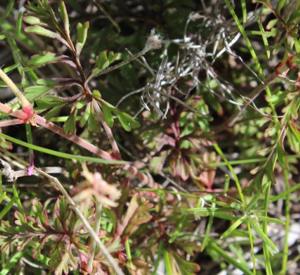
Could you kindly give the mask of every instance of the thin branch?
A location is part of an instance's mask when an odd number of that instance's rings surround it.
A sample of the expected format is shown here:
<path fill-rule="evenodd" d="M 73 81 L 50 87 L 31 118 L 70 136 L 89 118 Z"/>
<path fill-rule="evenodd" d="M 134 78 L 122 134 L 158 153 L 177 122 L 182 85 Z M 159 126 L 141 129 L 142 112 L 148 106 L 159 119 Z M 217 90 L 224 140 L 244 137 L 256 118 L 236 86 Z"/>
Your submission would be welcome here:
<path fill-rule="evenodd" d="M 95 218 L 96 223 L 95 227 L 95 231 L 97 234 L 98 235 L 100 230 L 101 220 L 102 209 L 102 205 L 97 199 L 96 202 L 96 220 Z M 88 270 L 92 270 L 94 260 L 96 253 L 97 246 L 94 240 L 92 240 L 91 243 L 91 247 L 92 251 L 91 255 L 89 259 L 88 266 Z"/>
<path fill-rule="evenodd" d="M 124 96 L 117 102 L 116 107 L 119 107 L 122 102 L 129 97 L 136 94 L 143 92 L 146 88 L 147 87 L 142 87 L 142 88 L 135 90 L 129 93 Z"/>
<path fill-rule="evenodd" d="M 119 34 L 121 32 L 120 28 L 118 24 L 111 16 L 104 8 L 101 3 L 98 2 L 100 1 L 95 0 L 93 1 L 96 6 L 97 6 L 98 10 L 99 10 L 103 13 L 116 29 Z"/>
<path fill-rule="evenodd" d="M 109 153 L 103 150 L 92 144 L 86 140 L 76 135 L 72 134 L 73 135 L 67 134 L 65 133 L 63 129 L 52 122 L 47 121 L 46 119 L 38 115 L 36 115 L 35 120 L 36 124 L 37 124 L 53 132 L 70 141 L 76 144 L 94 154 L 104 159 L 109 160 L 114 160 L 113 156 Z"/>
<path fill-rule="evenodd" d="M 108 139 L 111 145 L 113 151 L 113 155 L 118 158 L 120 158 L 121 157 L 119 148 L 117 143 L 114 137 L 111 129 L 106 122 L 102 119 L 101 123 L 104 129 Z"/>
<path fill-rule="evenodd" d="M 0 128 L 11 126 L 15 125 L 19 125 L 25 123 L 22 120 L 18 119 L 10 119 L 6 120 L 1 120 L 0 123 Z"/>
<path fill-rule="evenodd" d="M 141 57 L 147 53 L 147 52 L 152 50 L 146 47 L 145 48 L 136 54 L 132 56 L 128 59 L 116 64 L 105 69 L 96 75 L 91 74 L 87 79 L 86 82 L 87 84 L 92 78 L 101 76 L 107 74 L 124 66 Z"/>
<path fill-rule="evenodd" d="M 274 73 L 269 76 L 265 81 L 265 82 L 256 87 L 249 95 L 246 104 L 239 110 L 235 113 L 227 120 L 221 125 L 216 127 L 215 132 L 220 132 L 229 127 L 232 127 L 240 118 L 242 114 L 255 100 L 265 89 L 277 79 L 278 75 L 275 71 Z"/>

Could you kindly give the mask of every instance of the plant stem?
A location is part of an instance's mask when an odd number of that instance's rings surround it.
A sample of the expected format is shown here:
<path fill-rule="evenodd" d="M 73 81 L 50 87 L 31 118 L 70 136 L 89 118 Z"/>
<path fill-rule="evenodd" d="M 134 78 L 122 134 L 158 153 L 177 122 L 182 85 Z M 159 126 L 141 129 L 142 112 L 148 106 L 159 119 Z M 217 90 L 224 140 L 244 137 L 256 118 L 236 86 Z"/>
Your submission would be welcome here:
<path fill-rule="evenodd" d="M 29 102 L 23 94 L 15 84 L 1 68 L 0 70 L 0 77 L 12 91 L 19 100 L 22 106 L 22 107 L 31 106 L 30 102 Z"/>
<path fill-rule="evenodd" d="M 102 204 L 98 201 L 96 199 L 96 208 L 95 225 L 95 230 L 96 234 L 98 234 L 100 229 L 101 218 L 102 210 Z M 94 259 L 94 258 L 96 254 L 97 245 L 93 239 L 92 238 L 91 244 L 91 248 L 92 252 L 90 257 L 89 259 L 88 266 L 88 270 L 92 270 Z"/>
<path fill-rule="evenodd" d="M 289 172 L 288 161 L 285 155 L 283 155 L 283 163 L 282 167 L 283 171 L 284 181 L 285 192 L 287 193 L 285 200 L 285 217 L 286 215 L 285 224 L 285 231 L 284 242 L 283 251 L 282 262 L 282 266 L 280 274 L 283 275 L 287 273 L 287 266 L 289 250 L 289 244 L 288 242 L 290 226 L 290 219 L 291 221 L 290 212 L 291 205 L 290 198 L 290 193 L 289 176 Z"/>
<path fill-rule="evenodd" d="M 53 132 L 70 141 L 76 144 L 94 154 L 104 159 L 108 160 L 112 160 L 114 159 L 111 155 L 111 154 L 99 148 L 80 137 L 76 135 L 74 135 L 66 134 L 62 128 L 58 126 L 53 123 L 48 121 L 44 118 L 38 115 L 37 115 L 35 120 L 37 124 Z"/>

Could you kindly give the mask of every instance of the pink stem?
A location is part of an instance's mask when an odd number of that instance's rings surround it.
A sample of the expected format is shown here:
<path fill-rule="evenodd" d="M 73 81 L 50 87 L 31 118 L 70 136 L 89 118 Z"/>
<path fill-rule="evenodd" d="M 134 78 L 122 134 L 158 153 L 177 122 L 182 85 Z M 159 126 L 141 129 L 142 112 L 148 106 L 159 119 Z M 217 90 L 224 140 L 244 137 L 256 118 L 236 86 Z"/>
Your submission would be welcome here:
<path fill-rule="evenodd" d="M 0 112 L 8 114 L 12 113 L 12 109 L 7 105 L 0 102 Z"/>
<path fill-rule="evenodd" d="M 109 141 L 112 147 L 113 153 L 114 156 L 119 159 L 121 158 L 121 155 L 117 144 L 113 136 L 112 130 L 111 129 L 103 119 L 102 124 L 102 125 L 105 131 Z"/>
<path fill-rule="evenodd" d="M 115 159 L 114 158 L 111 154 L 105 151 L 98 148 L 87 141 L 75 135 L 70 135 L 66 134 L 62 128 L 58 126 L 53 123 L 48 121 L 44 118 L 36 114 L 34 116 L 34 122 L 39 125 L 51 131 L 72 142 L 76 144 L 94 154 L 104 159 L 111 160 Z M 2 103 L 0 103 L 0 112 L 2 112 L 18 118 L 19 124 L 24 123 L 24 119 L 23 121 L 24 116 L 24 112 L 20 110 L 16 111 L 13 112 L 11 108 L 7 105 Z"/>
<path fill-rule="evenodd" d="M 25 123 L 22 120 L 18 119 L 10 119 L 6 120 L 1 120 L 0 123 L 0 128 L 5 127 L 16 125 L 19 125 Z"/>
<path fill-rule="evenodd" d="M 48 121 L 44 118 L 36 114 L 35 118 L 35 122 L 39 125 L 53 132 L 70 141 L 76 144 L 94 154 L 102 158 L 107 160 L 111 160 L 114 159 L 111 155 L 111 154 L 105 151 L 100 149 L 87 141 L 75 135 L 66 134 L 62 128 L 58 126 L 53 123 Z"/>

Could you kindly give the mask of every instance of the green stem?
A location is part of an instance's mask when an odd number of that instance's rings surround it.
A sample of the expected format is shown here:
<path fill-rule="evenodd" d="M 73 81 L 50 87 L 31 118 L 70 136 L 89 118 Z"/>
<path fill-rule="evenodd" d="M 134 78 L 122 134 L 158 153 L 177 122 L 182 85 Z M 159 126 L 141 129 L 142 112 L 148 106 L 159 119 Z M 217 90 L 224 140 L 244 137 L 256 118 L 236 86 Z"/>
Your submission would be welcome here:
<path fill-rule="evenodd" d="M 291 206 L 290 199 L 290 191 L 288 167 L 288 160 L 287 160 L 285 155 L 284 154 L 283 159 L 284 167 L 282 167 L 283 171 L 284 181 L 285 190 L 286 194 L 285 203 L 285 230 L 284 243 L 282 261 L 282 266 L 280 274 L 283 275 L 287 273 L 287 267 L 288 257 L 289 247 L 288 240 L 290 225 L 290 204 Z"/>
<path fill-rule="evenodd" d="M 246 203 L 243 192 L 242 193 L 242 188 L 238 178 L 232 166 L 229 162 L 224 154 L 218 144 L 214 143 L 216 144 L 213 145 L 217 153 L 219 154 L 226 164 L 226 165 L 231 173 L 231 174 L 236 185 L 237 190 L 241 201 L 244 209 L 246 209 Z"/>
<path fill-rule="evenodd" d="M 228 253 L 219 246 L 218 246 L 216 242 L 212 241 L 209 244 L 209 248 L 213 250 L 219 254 L 221 256 L 229 263 L 240 269 L 240 270 L 244 272 L 244 274 L 248 275 L 252 275 L 252 272 L 244 265 L 236 260 L 232 255 L 228 255 Z"/>
<path fill-rule="evenodd" d="M 33 140 L 32 131 L 31 125 L 27 123 L 26 125 L 25 123 L 26 135 L 27 141 L 29 144 L 33 144 Z M 29 148 L 29 164 L 32 165 L 34 164 L 34 153 L 33 149 Z"/>
<path fill-rule="evenodd" d="M 1 137 L 9 141 L 24 147 L 43 153 L 55 156 L 61 158 L 80 161 L 85 161 L 104 164 L 115 165 L 123 165 L 127 163 L 126 161 L 114 160 L 108 160 L 100 158 L 86 156 L 76 155 L 66 153 L 58 151 L 31 144 L 18 139 L 12 137 L 2 133 L 0 133 L 0 137 Z"/>
<path fill-rule="evenodd" d="M 95 229 L 94 229 L 96 234 L 99 234 L 101 221 L 102 208 L 102 204 L 100 202 L 96 201 L 96 212 L 95 225 Z M 89 259 L 88 266 L 88 270 L 92 271 L 93 267 L 94 258 L 96 254 L 97 245 L 94 239 L 92 239 L 91 243 L 91 247 L 92 251 L 91 255 Z"/>

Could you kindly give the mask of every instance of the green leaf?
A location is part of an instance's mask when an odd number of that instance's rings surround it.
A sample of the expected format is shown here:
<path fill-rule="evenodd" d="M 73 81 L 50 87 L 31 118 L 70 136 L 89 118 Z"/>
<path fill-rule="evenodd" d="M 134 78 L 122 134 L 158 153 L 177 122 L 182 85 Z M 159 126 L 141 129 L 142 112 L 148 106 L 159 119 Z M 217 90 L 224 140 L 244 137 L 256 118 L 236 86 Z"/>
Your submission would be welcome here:
<path fill-rule="evenodd" d="M 105 104 L 102 104 L 102 110 L 105 122 L 110 126 L 108 127 L 112 127 L 114 122 L 114 118 L 113 116 L 112 109 Z"/>
<path fill-rule="evenodd" d="M 83 108 L 84 106 L 85 108 L 86 103 L 83 101 L 80 101 L 76 102 L 75 106 L 77 110 L 79 110 Z"/>
<path fill-rule="evenodd" d="M 233 233 L 233 231 L 234 231 L 245 221 L 247 217 L 246 216 L 242 216 L 242 217 L 236 220 L 226 231 L 222 234 L 221 239 L 223 239 L 227 237 Z"/>
<path fill-rule="evenodd" d="M 86 41 L 89 27 L 89 22 L 86 22 L 83 24 L 79 22 L 77 25 L 77 38 L 76 47 L 77 55 L 81 55 L 80 54 L 84 45 Z"/>
<path fill-rule="evenodd" d="M 99 90 L 93 90 L 92 94 L 94 98 L 100 100 L 102 98 L 101 94 Z"/>
<path fill-rule="evenodd" d="M 79 22 L 77 25 L 77 42 L 81 43 L 85 43 L 87 36 L 87 34 L 89 26 L 89 22 L 86 22 L 83 24 Z"/>
<path fill-rule="evenodd" d="M 63 105 L 58 105 L 60 106 L 56 106 L 51 109 L 51 110 L 46 113 L 44 117 L 48 120 L 48 119 L 58 116 L 60 112 L 63 107 Z"/>
<path fill-rule="evenodd" d="M 65 263 L 65 259 L 66 259 L 65 255 L 67 255 L 66 253 L 66 249 L 63 243 L 63 241 L 56 246 L 53 246 L 53 248 L 51 252 L 51 257 L 49 263 L 48 263 L 51 270 L 55 270 L 55 274 L 65 274 L 69 273 L 67 267 L 67 263 Z"/>
<path fill-rule="evenodd" d="M 54 80 L 46 79 L 37 79 L 36 82 L 37 85 L 46 86 L 50 86 L 48 87 L 52 86 L 51 87 L 55 86 L 56 82 Z"/>
<path fill-rule="evenodd" d="M 2 267 L 0 274 L 1 275 L 11 274 L 14 273 L 12 270 L 18 263 L 22 257 L 23 257 L 24 253 L 23 251 L 19 251 L 13 255 L 11 255 L 9 261 L 3 266 Z M 13 273 L 10 273 L 11 272 Z"/>
<path fill-rule="evenodd" d="M 96 116 L 92 113 L 90 113 L 88 121 L 88 130 L 92 132 L 95 131 L 97 131 L 99 127 L 99 124 L 95 117 Z"/>
<path fill-rule="evenodd" d="M 263 230 L 260 224 L 253 219 L 252 220 L 251 225 L 252 225 L 254 229 L 261 238 L 265 244 L 270 253 L 273 255 L 279 251 L 276 245 L 268 236 Z"/>
<path fill-rule="evenodd" d="M 37 86 L 31 86 L 24 89 L 25 95 L 28 100 L 31 101 L 41 95 L 47 92 L 52 88 L 47 86 L 35 85 Z"/>
<path fill-rule="evenodd" d="M 282 91 L 277 91 L 275 92 L 271 95 L 270 96 L 266 96 L 267 101 L 271 103 L 275 106 L 283 102 L 286 97 L 286 93 Z"/>
<path fill-rule="evenodd" d="M 171 275 L 175 273 L 174 269 L 173 268 L 172 259 L 170 253 L 166 250 L 165 249 L 163 254 L 164 256 L 164 261 L 166 273 L 167 275 Z"/>
<path fill-rule="evenodd" d="M 112 52 L 102 51 L 96 59 L 96 68 L 93 69 L 92 75 L 95 76 L 107 68 L 114 62 L 121 59 L 122 57 L 121 53 L 116 53 Z"/>
<path fill-rule="evenodd" d="M 79 124 L 80 122 L 80 127 L 84 127 L 86 124 L 89 118 L 91 112 L 90 111 L 90 105 L 88 105 L 83 114 L 83 116 L 82 114 L 80 120 Z"/>
<path fill-rule="evenodd" d="M 278 21 L 277 17 L 276 19 L 273 19 L 269 21 L 266 27 L 267 30 L 270 30 L 274 28 Z"/>
<path fill-rule="evenodd" d="M 5 207 L 1 210 L 0 215 L 0 219 L 1 221 L 11 209 L 14 206 L 15 202 L 15 198 L 11 198 L 9 202 L 6 202 Z"/>
<path fill-rule="evenodd" d="M 150 165 L 149 164 L 151 171 L 152 171 L 157 174 L 160 174 L 158 173 L 162 172 L 163 167 L 165 163 L 166 157 L 167 159 L 167 154 L 165 153 L 159 156 L 153 157 L 151 158 Z"/>
<path fill-rule="evenodd" d="M 75 113 L 71 113 L 69 117 L 65 123 L 63 127 L 64 131 L 68 134 L 74 134 L 76 130 L 76 113 L 74 112 Z"/>
<path fill-rule="evenodd" d="M 117 112 L 117 116 L 123 128 L 127 131 L 131 131 L 131 130 L 139 127 L 140 125 L 135 119 L 128 114 L 123 112 Z"/>
<path fill-rule="evenodd" d="M 3 71 L 7 74 L 11 72 L 16 69 L 19 65 L 20 64 L 13 64 L 13 65 L 3 68 Z"/>
<path fill-rule="evenodd" d="M 4 15 L 4 18 L 9 16 L 14 9 L 15 1 L 16 0 L 10 0 L 5 2 L 6 6 L 5 4 L 6 8 L 5 13 Z"/>
<path fill-rule="evenodd" d="M 55 106 L 64 104 L 64 101 L 61 99 L 57 97 L 53 96 L 46 96 L 48 97 L 41 98 L 37 100 L 36 101 L 37 106 L 42 109 L 44 108 L 53 107 Z"/>
<path fill-rule="evenodd" d="M 24 20 L 25 23 L 32 25 L 37 25 L 41 24 L 41 22 L 39 18 L 34 16 L 25 16 L 23 20 Z"/>
<path fill-rule="evenodd" d="M 96 65 L 99 70 L 102 70 L 108 67 L 110 63 L 109 62 L 107 55 L 107 51 L 102 51 L 99 55 L 96 60 Z"/>
<path fill-rule="evenodd" d="M 57 61 L 57 58 L 55 54 L 50 52 L 46 52 L 46 53 L 34 55 L 31 58 L 28 63 L 28 67 L 29 66 L 39 67 L 50 63 L 53 62 Z"/>
<path fill-rule="evenodd" d="M 279 14 L 281 10 L 286 4 L 286 0 L 279 0 L 276 7 L 276 10 Z"/>
<path fill-rule="evenodd" d="M 172 255 L 176 261 L 178 266 L 180 270 L 182 275 L 188 275 L 195 274 L 200 271 L 200 267 L 198 264 L 194 263 L 191 262 L 184 259 L 178 255 L 174 253 Z"/>
<path fill-rule="evenodd" d="M 226 261 L 242 271 L 243 271 L 243 274 L 250 275 L 254 274 L 250 271 L 250 270 L 248 266 L 243 263 L 239 262 L 232 254 L 230 254 L 218 245 L 217 242 L 211 239 L 209 243 L 209 245 L 207 249 L 209 253 L 209 254 L 216 253 L 217 256 L 219 257 L 223 257 Z"/>
<path fill-rule="evenodd" d="M 23 16 L 23 12 L 19 12 L 17 20 L 16 28 L 16 32 L 17 36 L 20 36 L 22 32 L 22 28 Z"/>
<path fill-rule="evenodd" d="M 64 1 L 61 1 L 59 7 L 59 9 L 60 15 L 64 23 L 64 28 L 68 36 L 70 36 L 70 29 L 68 13 L 65 5 Z"/>
<path fill-rule="evenodd" d="M 36 25 L 34 26 L 30 26 L 26 28 L 25 27 L 25 31 L 29 33 L 34 33 L 43 36 L 55 39 L 57 39 L 61 38 L 60 35 L 41 26 Z"/>
<path fill-rule="evenodd" d="M 290 123 L 287 132 L 287 136 L 288 142 L 292 150 L 296 153 L 300 153 L 300 134 L 299 130 Z"/>
<path fill-rule="evenodd" d="M 108 57 L 107 55 L 110 64 L 111 64 L 116 61 L 121 59 L 122 57 L 121 53 L 115 53 L 112 51 L 111 50 L 108 54 Z"/>
<path fill-rule="evenodd" d="M 59 151 L 57 151 L 43 147 L 28 143 L 10 136 L 4 134 L 0 132 L 0 137 L 4 139 L 24 147 L 43 153 L 61 158 L 80 161 L 85 161 L 95 163 L 110 164 L 123 165 L 128 163 L 126 161 L 114 160 L 107 160 L 99 158 L 87 156 L 77 155 L 66 153 Z"/>
<path fill-rule="evenodd" d="M 298 55 L 300 52 L 300 40 L 295 38 L 294 39 L 295 49 Z"/>

